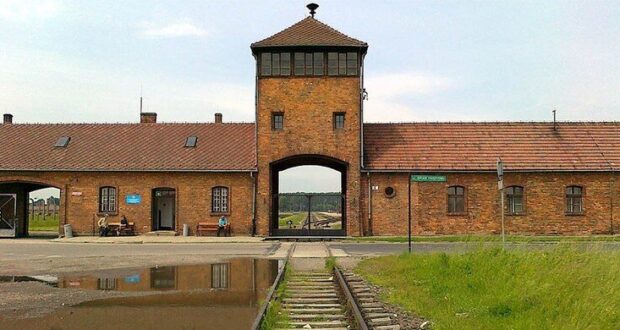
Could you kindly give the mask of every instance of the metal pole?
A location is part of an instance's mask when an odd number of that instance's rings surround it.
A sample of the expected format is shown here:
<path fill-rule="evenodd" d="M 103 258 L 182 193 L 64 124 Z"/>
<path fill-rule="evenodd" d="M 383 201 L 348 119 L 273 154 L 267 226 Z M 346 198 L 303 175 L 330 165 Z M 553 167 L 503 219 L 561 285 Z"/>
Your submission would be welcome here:
<path fill-rule="evenodd" d="M 412 237 L 411 210 L 411 173 L 409 173 L 408 178 L 408 230 L 408 252 L 411 253 L 412 251 Z"/>
<path fill-rule="evenodd" d="M 504 199 L 504 196 L 503 189 L 504 191 L 503 184 L 501 190 L 500 188 L 501 200 L 501 211 L 500 209 L 501 215 L 501 220 L 502 240 L 503 246 L 505 249 L 505 228 L 504 224 L 505 218 Z"/>

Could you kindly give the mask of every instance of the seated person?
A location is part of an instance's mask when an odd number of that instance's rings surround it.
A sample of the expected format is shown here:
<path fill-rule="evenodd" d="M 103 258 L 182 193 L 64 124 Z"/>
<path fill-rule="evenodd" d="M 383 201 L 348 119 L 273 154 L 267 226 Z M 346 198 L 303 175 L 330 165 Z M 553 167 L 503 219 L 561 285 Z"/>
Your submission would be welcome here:
<path fill-rule="evenodd" d="M 105 214 L 104 217 L 100 218 L 98 222 L 100 237 L 104 237 L 107 236 L 107 235 L 110 230 L 107 219 L 108 218 L 108 214 Z"/>
<path fill-rule="evenodd" d="M 224 231 L 224 236 L 225 236 L 229 226 L 227 218 L 225 216 L 221 216 L 219 220 L 218 225 L 217 236 L 219 237 L 222 230 Z"/>

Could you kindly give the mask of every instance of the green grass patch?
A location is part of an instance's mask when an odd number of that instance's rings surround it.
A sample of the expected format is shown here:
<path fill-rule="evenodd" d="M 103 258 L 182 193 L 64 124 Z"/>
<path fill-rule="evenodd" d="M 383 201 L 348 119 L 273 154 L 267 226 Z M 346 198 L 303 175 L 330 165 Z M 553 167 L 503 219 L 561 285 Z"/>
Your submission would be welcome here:
<path fill-rule="evenodd" d="M 279 228 L 289 228 L 288 220 L 289 222 L 289 219 L 292 223 L 293 228 L 300 228 L 307 217 L 307 212 L 298 212 L 300 213 L 285 214 L 283 217 L 282 214 L 279 218 Z"/>
<path fill-rule="evenodd" d="M 336 266 L 337 265 L 336 258 L 332 256 L 333 257 L 330 257 L 326 258 L 325 263 L 325 268 L 328 272 L 332 272 Z"/>
<path fill-rule="evenodd" d="M 364 260 L 357 266 L 357 271 L 372 282 L 385 288 L 384 299 L 432 321 L 434 329 L 620 329 L 620 251 L 606 251 L 596 248 L 586 250 L 567 245 L 544 251 L 505 251 L 501 249 L 482 249 L 462 254 L 419 254 L 381 257 Z"/>
<path fill-rule="evenodd" d="M 59 216 L 46 216 L 44 220 L 42 215 L 34 215 L 29 218 L 29 224 L 28 231 L 52 231 L 57 232 L 59 224 Z"/>
<path fill-rule="evenodd" d="M 287 293 L 287 285 L 291 272 L 289 265 L 285 268 L 282 280 L 280 284 L 274 293 L 274 297 L 276 297 L 270 304 L 262 321 L 260 329 L 263 330 L 269 330 L 279 328 L 288 328 L 290 320 L 287 315 L 284 311 L 281 303 L 282 299 L 286 297 Z"/>
<path fill-rule="evenodd" d="M 602 235 L 580 236 L 539 236 L 517 235 L 507 235 L 505 241 L 513 243 L 543 243 L 547 242 L 551 243 L 556 242 L 596 242 L 601 241 L 620 242 L 620 235 Z M 501 235 L 442 235 L 440 236 L 412 236 L 412 242 L 498 242 L 502 242 Z M 371 236 L 369 237 L 354 237 L 347 239 L 348 241 L 363 242 L 388 242 L 401 243 L 408 242 L 407 236 Z"/>

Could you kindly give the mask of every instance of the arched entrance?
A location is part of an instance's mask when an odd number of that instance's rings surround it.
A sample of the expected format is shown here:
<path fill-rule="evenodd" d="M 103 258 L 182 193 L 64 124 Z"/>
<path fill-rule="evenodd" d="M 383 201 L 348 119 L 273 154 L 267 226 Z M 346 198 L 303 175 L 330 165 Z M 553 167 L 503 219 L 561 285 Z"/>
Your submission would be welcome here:
<path fill-rule="evenodd" d="M 0 237 L 24 237 L 42 235 L 58 235 L 60 226 L 63 222 L 64 217 L 62 213 L 60 195 L 63 194 L 62 189 L 57 185 L 46 182 L 31 181 L 30 179 L 14 179 L 8 178 L 4 181 L 0 182 Z"/>
<path fill-rule="evenodd" d="M 279 160 L 270 164 L 270 190 L 272 198 L 270 216 L 270 235 L 275 236 L 346 236 L 346 183 L 348 164 L 340 160 L 322 155 L 298 155 Z M 283 172 L 293 168 L 302 168 L 321 167 L 336 172 L 336 176 L 318 177 L 313 180 L 323 181 L 323 185 L 333 186 L 333 182 L 328 182 L 324 180 L 339 181 L 338 189 L 324 190 L 319 192 L 315 191 L 305 191 L 295 188 L 295 183 L 288 183 L 286 191 L 281 191 Z M 303 169 L 299 174 L 303 176 Z"/>

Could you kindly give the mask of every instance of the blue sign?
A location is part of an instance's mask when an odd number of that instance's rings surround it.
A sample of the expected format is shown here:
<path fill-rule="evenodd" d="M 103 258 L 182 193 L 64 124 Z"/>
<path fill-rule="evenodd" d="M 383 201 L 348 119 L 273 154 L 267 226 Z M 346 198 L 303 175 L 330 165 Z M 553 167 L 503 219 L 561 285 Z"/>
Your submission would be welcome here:
<path fill-rule="evenodd" d="M 124 281 L 127 283 L 139 283 L 140 281 L 140 275 L 138 274 L 138 275 L 125 276 Z"/>
<path fill-rule="evenodd" d="M 141 196 L 138 194 L 128 194 L 130 195 L 126 195 L 126 200 L 125 198 L 126 204 L 140 204 L 141 202 Z"/>

